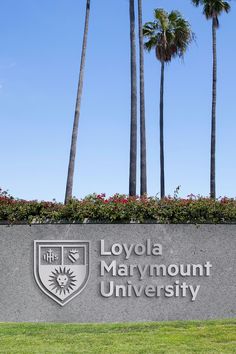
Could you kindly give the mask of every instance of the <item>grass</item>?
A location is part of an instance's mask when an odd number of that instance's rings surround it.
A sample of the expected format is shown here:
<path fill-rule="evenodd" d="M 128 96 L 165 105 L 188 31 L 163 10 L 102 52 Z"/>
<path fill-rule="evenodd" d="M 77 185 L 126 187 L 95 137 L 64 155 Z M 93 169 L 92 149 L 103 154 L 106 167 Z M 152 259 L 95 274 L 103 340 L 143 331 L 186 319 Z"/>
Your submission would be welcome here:
<path fill-rule="evenodd" d="M 23 323 L 0 323 L 0 353 L 8 354 L 23 353 L 21 354 L 47 353 L 51 354 L 64 353 L 72 354 L 77 353 L 81 354 L 85 353 L 106 354 L 144 354 L 165 353 L 170 354 L 199 353 L 236 353 L 236 319 L 230 320 L 198 321 L 184 321 L 131 324 L 59 324 Z"/>

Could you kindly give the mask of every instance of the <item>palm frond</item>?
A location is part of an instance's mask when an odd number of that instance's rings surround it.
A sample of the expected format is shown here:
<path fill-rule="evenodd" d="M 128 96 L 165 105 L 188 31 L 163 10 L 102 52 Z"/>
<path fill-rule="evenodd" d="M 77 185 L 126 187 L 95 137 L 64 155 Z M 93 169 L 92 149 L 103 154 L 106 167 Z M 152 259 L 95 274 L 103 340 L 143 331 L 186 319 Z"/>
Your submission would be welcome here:
<path fill-rule="evenodd" d="M 151 51 L 152 49 L 156 47 L 157 43 L 157 39 L 156 36 L 150 36 L 148 41 L 144 43 L 144 47 L 147 51 Z"/>
<path fill-rule="evenodd" d="M 173 11 L 169 13 L 162 9 L 154 9 L 154 16 L 155 18 L 153 22 L 147 22 L 143 27 L 143 33 L 147 40 L 145 44 L 145 48 L 149 51 L 155 47 L 156 58 L 162 62 L 169 62 L 173 58 L 177 56 L 182 57 L 186 51 L 187 48 L 193 39 L 194 36 L 191 30 L 190 24 L 184 19 L 179 11 Z"/>
<path fill-rule="evenodd" d="M 224 12 L 228 13 L 229 12 L 231 8 L 230 4 L 230 0 L 192 0 L 193 5 L 198 6 L 202 5 L 203 9 L 203 14 L 205 15 L 206 19 L 214 19 L 214 24 L 217 29 L 219 26 L 219 16 Z"/>

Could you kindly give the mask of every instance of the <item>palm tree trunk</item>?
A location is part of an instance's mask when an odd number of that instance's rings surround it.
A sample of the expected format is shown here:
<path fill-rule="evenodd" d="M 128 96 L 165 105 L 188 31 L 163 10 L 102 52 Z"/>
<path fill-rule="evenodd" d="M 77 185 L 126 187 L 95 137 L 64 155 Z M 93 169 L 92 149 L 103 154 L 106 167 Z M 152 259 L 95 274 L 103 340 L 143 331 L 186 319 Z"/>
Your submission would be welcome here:
<path fill-rule="evenodd" d="M 217 19 L 213 18 L 212 23 L 212 33 L 213 55 L 213 72 L 212 93 L 212 107 L 211 128 L 211 152 L 210 173 L 210 197 L 215 199 L 216 195 L 215 178 L 215 165 L 216 143 L 216 95 L 217 73 L 217 64 L 216 43 L 216 20 Z"/>
<path fill-rule="evenodd" d="M 136 56 L 135 33 L 135 19 L 134 4 L 134 0 L 130 0 L 129 4 L 130 8 L 129 10 L 130 16 L 130 36 L 131 58 L 130 62 L 131 64 L 131 112 L 130 135 L 130 159 L 129 180 L 129 196 L 136 196 L 136 175 L 137 153 L 137 84 L 136 61 Z"/>
<path fill-rule="evenodd" d="M 76 102 L 73 127 L 72 133 L 70 153 L 68 171 L 66 187 L 65 200 L 65 205 L 72 197 L 73 182 L 74 174 L 74 167 L 75 163 L 76 151 L 78 132 L 78 128 L 80 113 L 81 100 L 83 87 L 83 84 L 85 65 L 87 42 L 89 24 L 90 6 L 90 0 L 87 0 L 86 5 L 86 11 L 84 31 L 82 48 L 80 68 L 79 79 L 78 85 Z"/>
<path fill-rule="evenodd" d="M 165 64 L 163 60 L 161 63 L 161 72 L 160 91 L 160 184 L 161 194 L 161 198 L 165 198 L 165 180 L 164 161 L 164 66 Z"/>
<path fill-rule="evenodd" d="M 147 194 L 147 183 L 146 160 L 146 139 L 145 116 L 145 107 L 144 84 L 144 50 L 142 22 L 142 0 L 138 0 L 138 6 L 139 28 L 139 50 L 140 72 L 140 163 L 141 167 L 140 176 L 140 196 Z"/>

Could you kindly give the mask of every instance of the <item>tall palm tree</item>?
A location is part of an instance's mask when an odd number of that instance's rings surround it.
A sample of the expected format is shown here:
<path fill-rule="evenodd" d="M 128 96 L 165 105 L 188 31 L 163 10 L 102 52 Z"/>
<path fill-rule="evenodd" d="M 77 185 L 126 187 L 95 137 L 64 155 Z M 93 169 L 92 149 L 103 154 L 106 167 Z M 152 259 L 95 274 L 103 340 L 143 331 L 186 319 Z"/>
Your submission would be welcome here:
<path fill-rule="evenodd" d="M 140 196 L 147 194 L 147 169 L 146 164 L 147 166 L 146 157 L 146 139 L 145 116 L 145 106 L 144 83 L 144 46 L 142 25 L 142 0 L 138 0 L 138 5 L 139 39 L 139 62 L 140 68 L 139 66 L 140 72 Z"/>
<path fill-rule="evenodd" d="M 215 178 L 216 180 L 215 171 L 215 166 L 216 144 L 216 96 L 217 74 L 217 64 L 216 41 L 216 31 L 219 27 L 219 19 L 218 19 L 222 12 L 228 13 L 230 10 L 230 6 L 229 1 L 217 0 L 192 0 L 192 3 L 196 6 L 203 5 L 203 13 L 207 19 L 212 19 L 212 36 L 213 64 L 212 87 L 212 102 L 211 125 L 211 144 L 210 167 L 210 196 L 215 199 L 216 195 Z"/>
<path fill-rule="evenodd" d="M 135 32 L 135 15 L 134 0 L 130 0 L 129 3 L 130 27 L 130 42 L 131 54 L 130 58 L 131 72 L 131 112 L 130 135 L 130 157 L 129 180 L 129 196 L 136 196 L 136 174 L 137 166 L 136 168 L 137 162 L 137 78 L 136 59 L 136 55 Z"/>
<path fill-rule="evenodd" d="M 178 11 L 173 11 L 169 13 L 162 9 L 154 9 L 154 22 L 147 22 L 143 27 L 143 33 L 147 40 L 144 45 L 148 51 L 155 49 L 156 54 L 156 58 L 160 61 L 161 65 L 160 95 L 160 118 L 159 122 L 160 132 L 160 186 L 161 198 L 165 198 L 165 180 L 164 157 L 164 82 L 165 64 L 169 62 L 177 56 L 182 58 L 185 52 L 193 38 L 193 34 L 191 30 L 190 25 L 182 16 Z"/>
<path fill-rule="evenodd" d="M 85 68 L 85 64 L 87 44 L 88 30 L 89 26 L 90 6 L 90 0 L 86 0 L 86 10 L 83 40 L 81 58 L 79 78 L 77 93 L 76 103 L 75 110 L 73 128 L 72 133 L 70 153 L 68 171 L 66 187 L 65 200 L 65 205 L 72 197 L 73 182 L 74 174 L 74 167 L 75 163 L 76 151 L 78 132 L 78 127 L 80 114 L 81 100 L 83 88 L 84 72 Z"/>

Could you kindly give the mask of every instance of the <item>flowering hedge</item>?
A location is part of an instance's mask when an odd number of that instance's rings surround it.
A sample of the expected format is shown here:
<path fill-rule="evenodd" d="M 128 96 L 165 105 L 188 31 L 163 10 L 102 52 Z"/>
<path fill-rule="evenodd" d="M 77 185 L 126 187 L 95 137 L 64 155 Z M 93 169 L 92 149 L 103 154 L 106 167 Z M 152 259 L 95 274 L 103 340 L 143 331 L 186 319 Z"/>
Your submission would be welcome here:
<path fill-rule="evenodd" d="M 106 198 L 105 194 L 98 195 L 94 194 L 87 197 L 81 200 L 73 199 L 66 205 L 55 202 L 50 202 L 28 201 L 14 198 L 0 189 L 0 222 L 19 223 L 19 222 L 36 223 L 58 223 L 62 222 L 73 223 L 91 222 L 120 223 L 138 222 L 143 223 L 153 222 L 158 223 L 171 223 L 175 224 L 182 223 L 191 223 L 195 224 L 210 223 L 217 224 L 232 223 L 236 223 L 236 200 L 225 197 L 217 200 L 213 200 L 209 198 L 197 197 L 191 195 L 186 199 L 181 199 L 177 197 L 168 197 L 162 200 L 152 197 L 131 197 L 117 194 L 110 198 Z"/>

